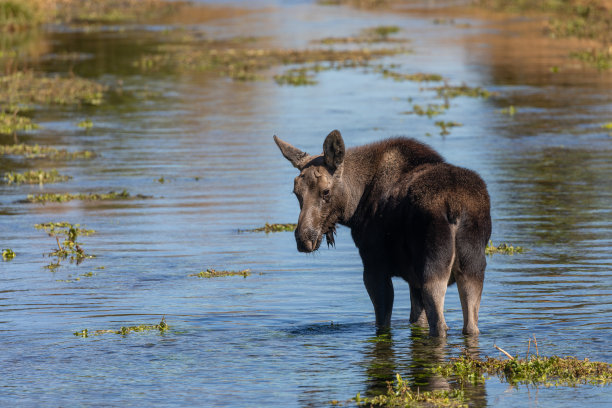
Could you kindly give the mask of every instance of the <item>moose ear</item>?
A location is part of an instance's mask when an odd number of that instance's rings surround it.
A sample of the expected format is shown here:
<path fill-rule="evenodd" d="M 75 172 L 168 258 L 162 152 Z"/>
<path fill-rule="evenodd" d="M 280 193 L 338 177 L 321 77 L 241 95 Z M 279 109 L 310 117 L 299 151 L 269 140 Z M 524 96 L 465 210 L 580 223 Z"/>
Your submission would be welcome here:
<path fill-rule="evenodd" d="M 300 170 L 311 160 L 311 156 L 288 143 L 280 139 L 275 135 L 273 137 L 275 142 L 281 151 L 284 157 L 290 161 L 292 165 Z"/>
<path fill-rule="evenodd" d="M 337 169 L 344 161 L 345 152 L 345 148 L 343 140 L 341 135 L 338 130 L 333 130 L 326 138 L 323 145 L 324 160 L 326 165 L 333 170 Z"/>

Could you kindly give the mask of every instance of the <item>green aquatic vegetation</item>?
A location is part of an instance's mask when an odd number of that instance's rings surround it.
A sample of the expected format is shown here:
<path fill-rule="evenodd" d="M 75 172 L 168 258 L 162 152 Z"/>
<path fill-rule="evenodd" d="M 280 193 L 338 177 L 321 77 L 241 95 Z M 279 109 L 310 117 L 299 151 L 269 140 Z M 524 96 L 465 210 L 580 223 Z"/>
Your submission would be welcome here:
<path fill-rule="evenodd" d="M 71 263 L 76 261 L 78 265 L 85 259 L 90 259 L 95 257 L 92 255 L 86 254 L 82 248 L 82 244 L 76 241 L 81 234 L 87 236 L 95 233 L 95 231 L 81 228 L 79 224 L 72 224 L 65 222 L 51 222 L 49 223 L 36 224 L 34 228 L 47 232 L 49 236 L 55 237 L 57 245 L 57 249 L 47 255 L 50 257 L 56 257 L 56 261 L 46 266 L 47 269 L 54 270 L 60 266 L 62 260 L 69 259 Z M 64 236 L 63 243 L 60 243 L 59 236 Z"/>
<path fill-rule="evenodd" d="M 455 390 L 425 391 L 415 390 L 397 373 L 395 384 L 388 383 L 387 393 L 376 396 L 371 398 L 367 397 L 361 397 L 359 393 L 352 400 L 359 406 L 363 406 L 410 407 L 423 407 L 427 406 L 442 407 L 468 407 L 463 390 L 453 389 Z M 336 401 L 331 403 L 335 405 L 339 403 Z"/>
<path fill-rule="evenodd" d="M 421 116 L 425 115 L 429 118 L 436 116 L 445 112 L 450 106 L 443 104 L 428 104 L 426 108 L 424 108 L 420 105 L 413 105 L 413 111 L 405 113 L 411 114 L 415 114 Z"/>
<path fill-rule="evenodd" d="M 381 72 L 385 78 L 390 78 L 396 81 L 403 81 L 426 82 L 438 82 L 444 80 L 443 76 L 436 74 L 420 73 L 408 74 L 404 74 L 393 71 L 387 68 L 380 68 L 378 72 Z"/>
<path fill-rule="evenodd" d="M 28 195 L 25 201 L 31 203 L 39 203 L 44 204 L 52 202 L 53 203 L 61 203 L 68 202 L 73 200 L 90 201 L 124 200 L 135 199 L 141 199 L 152 198 L 149 196 L 145 196 L 140 194 L 133 196 L 125 190 L 119 192 L 112 191 L 108 193 L 78 193 L 74 194 L 70 193 L 50 193 L 32 194 Z"/>
<path fill-rule="evenodd" d="M 31 104 L 50 105 L 98 105 L 102 104 L 107 87 L 94 81 L 75 76 L 65 77 L 40 75 L 30 71 L 19 71 L 12 74 L 0 76 L 0 103 L 23 105 Z"/>
<path fill-rule="evenodd" d="M 49 171 L 41 170 L 30 170 L 22 173 L 12 172 L 6 172 L 4 175 L 4 182 L 7 184 L 45 184 L 61 182 L 71 179 L 70 176 L 61 175 L 57 170 L 54 169 Z"/>
<path fill-rule="evenodd" d="M 60 279 L 55 281 L 57 282 L 74 283 L 80 281 L 81 279 L 81 277 L 93 277 L 95 274 L 93 272 L 89 272 L 80 275 L 73 279 Z"/>
<path fill-rule="evenodd" d="M 515 115 L 517 111 L 515 107 L 512 105 L 511 105 L 507 108 L 505 108 L 500 111 L 503 114 L 510 115 L 508 116 L 513 116 Z"/>
<path fill-rule="evenodd" d="M 81 228 L 80 224 L 73 224 L 66 222 L 50 222 L 46 223 L 35 224 L 35 228 L 39 230 L 44 230 L 51 236 L 63 235 L 68 236 L 72 235 L 74 241 L 78 235 L 88 236 L 94 234 L 96 231 L 92 229 L 87 229 Z"/>
<path fill-rule="evenodd" d="M 570 57 L 584 62 L 596 68 L 600 71 L 608 70 L 612 68 L 612 52 L 608 50 L 609 51 L 603 51 L 592 49 L 594 50 L 585 50 L 573 52 L 570 53 Z"/>
<path fill-rule="evenodd" d="M 264 226 L 253 229 L 239 230 L 239 232 L 263 232 L 267 233 L 276 232 L 294 231 L 297 227 L 297 224 L 288 223 L 284 224 L 270 224 L 266 222 Z"/>
<path fill-rule="evenodd" d="M 476 98 L 481 98 L 486 99 L 496 94 L 485 89 L 480 87 L 471 87 L 464 84 L 459 86 L 453 86 L 446 84 L 445 85 L 432 88 L 428 88 L 437 91 L 438 96 L 446 99 L 455 98 L 461 96 Z"/>
<path fill-rule="evenodd" d="M 601 125 L 602 128 L 612 130 L 612 122 L 611 122 Z"/>
<path fill-rule="evenodd" d="M 505 243 L 501 243 L 496 247 L 490 239 L 488 244 L 485 249 L 485 255 L 501 254 L 510 255 L 526 252 L 524 248 L 519 246 L 513 246 L 509 244 Z"/>
<path fill-rule="evenodd" d="M 482 382 L 489 376 L 497 376 L 501 380 L 513 385 L 526 384 L 549 386 L 575 386 L 581 384 L 603 385 L 612 383 L 612 365 L 604 362 L 592 362 L 587 359 L 581 360 L 571 356 L 565 357 L 554 356 L 550 357 L 538 356 L 531 356 L 527 358 L 515 358 L 503 359 L 488 357 L 483 360 L 468 355 L 464 355 L 458 358 L 454 358 L 448 363 L 434 368 L 433 371 L 446 377 L 454 376 L 465 382 L 475 383 Z"/>
<path fill-rule="evenodd" d="M 2 250 L 2 257 L 3 261 L 8 261 L 13 259 L 16 255 L 15 253 L 12 249 L 8 248 Z"/>
<path fill-rule="evenodd" d="M 23 1 L 25 0 L 0 0 L 0 32 L 12 32 L 28 28 L 39 23 L 40 21 L 40 17 L 36 7 L 42 1 L 38 0 Z"/>
<path fill-rule="evenodd" d="M 45 146 L 21 144 L 15 144 L 11 145 L 0 145 L 0 155 L 7 155 L 24 156 L 27 158 L 46 158 L 56 160 L 64 160 L 87 159 L 95 157 L 95 154 L 91 151 L 86 150 L 84 151 L 77 151 L 71 152 L 65 149 L 58 149 L 53 147 Z"/>
<path fill-rule="evenodd" d="M 442 129 L 441 130 L 440 134 L 442 135 L 446 135 L 450 134 L 449 129 L 448 131 L 449 128 L 462 126 L 462 124 L 458 122 L 448 121 L 436 121 L 434 124 Z"/>
<path fill-rule="evenodd" d="M 186 1 L 146 0 L 117 0 L 75 1 L 73 0 L 67 1 L 58 2 L 56 18 L 61 21 L 70 23 L 85 24 L 117 24 L 135 22 L 142 22 L 156 20 L 174 13 L 178 11 L 183 7 L 190 3 Z"/>
<path fill-rule="evenodd" d="M 35 123 L 29 118 L 24 116 L 19 115 L 17 111 L 11 112 L 0 111 L 0 134 L 12 134 L 18 131 L 25 131 L 38 129 L 40 127 Z"/>
<path fill-rule="evenodd" d="M 123 326 L 118 330 L 96 330 L 90 332 L 87 328 L 73 333 L 77 337 L 85 337 L 95 336 L 108 333 L 118 334 L 123 335 L 127 335 L 131 333 L 135 333 L 156 331 L 162 334 L 169 330 L 169 326 L 166 321 L 163 316 L 159 324 L 153 325 L 144 324 L 132 326 Z"/>
<path fill-rule="evenodd" d="M 289 70 L 284 73 L 280 75 L 275 75 L 274 80 L 280 85 L 304 86 L 309 85 L 314 85 L 318 82 L 313 78 L 313 76 L 308 74 L 308 68 L 302 68 L 296 69 Z"/>
<path fill-rule="evenodd" d="M 315 64 L 306 71 L 313 72 L 318 72 L 317 65 L 324 62 L 330 65 L 324 69 L 356 67 L 365 66 L 373 59 L 405 52 L 402 48 L 385 48 L 374 49 L 362 48 L 350 50 L 320 49 L 308 49 L 304 50 L 290 49 L 236 48 L 230 40 L 209 42 L 204 41 L 187 44 L 170 44 L 160 47 L 158 53 L 143 56 L 132 64 L 144 70 L 149 71 L 169 70 L 174 71 L 197 71 L 214 73 L 234 79 L 246 81 L 263 79 L 261 72 L 277 65 L 290 65 Z M 305 72 L 296 71 L 287 73 L 285 81 L 283 76 L 277 77 L 277 82 L 284 83 L 295 83 L 304 82 Z"/>
<path fill-rule="evenodd" d="M 363 43 L 397 42 L 406 42 L 406 39 L 389 38 L 390 34 L 395 34 L 399 32 L 400 28 L 396 26 L 380 26 L 362 30 L 360 34 L 356 36 L 342 37 L 329 37 L 318 41 L 323 44 L 340 44 Z"/>
<path fill-rule="evenodd" d="M 192 274 L 188 276 L 193 276 L 203 278 L 213 278 L 217 277 L 236 276 L 241 276 L 245 278 L 251 274 L 250 269 L 243 270 L 239 271 L 220 271 L 213 269 L 207 269 L 206 271 L 202 271 L 196 274 Z"/>
<path fill-rule="evenodd" d="M 89 129 L 93 127 L 93 123 L 90 119 L 86 119 L 82 121 L 77 123 L 77 126 L 82 128 Z"/>

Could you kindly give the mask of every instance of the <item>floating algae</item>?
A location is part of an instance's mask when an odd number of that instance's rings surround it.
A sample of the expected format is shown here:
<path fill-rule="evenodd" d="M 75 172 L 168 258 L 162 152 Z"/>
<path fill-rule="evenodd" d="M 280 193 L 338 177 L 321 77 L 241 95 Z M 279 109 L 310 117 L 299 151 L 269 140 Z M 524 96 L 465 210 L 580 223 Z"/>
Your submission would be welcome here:
<path fill-rule="evenodd" d="M 492 241 L 490 241 L 485 249 L 485 254 L 488 255 L 499 254 L 512 255 L 516 253 L 522 253 L 526 250 L 522 247 L 518 246 L 513 246 L 506 243 L 502 243 L 497 246 L 494 245 Z"/>
<path fill-rule="evenodd" d="M 59 174 L 57 170 L 54 169 L 49 171 L 41 170 L 30 170 L 22 173 L 12 172 L 5 172 L 3 181 L 7 184 L 45 184 L 61 182 L 71 179 L 71 177 Z"/>
<path fill-rule="evenodd" d="M 213 269 L 207 269 L 206 271 L 202 271 L 196 274 L 192 274 L 188 276 L 194 276 L 202 278 L 212 278 L 216 277 L 235 276 L 241 276 L 245 278 L 251 274 L 250 269 L 243 270 L 239 271 L 220 271 Z"/>
<path fill-rule="evenodd" d="M 127 335 L 134 332 L 147 332 L 156 331 L 161 334 L 167 332 L 169 329 L 169 327 L 165 320 L 165 317 L 162 317 L 160 323 L 155 325 L 147 325 L 145 324 L 133 326 L 123 326 L 118 330 L 96 330 L 90 332 L 87 328 L 73 333 L 75 336 L 82 337 L 86 337 L 95 336 L 108 333 Z"/>
<path fill-rule="evenodd" d="M 273 224 L 265 223 L 264 227 L 259 227 L 254 229 L 238 230 L 240 232 L 266 232 L 264 233 L 278 232 L 293 231 L 297 228 L 297 224 L 288 223 L 284 224 Z"/>
<path fill-rule="evenodd" d="M 125 189 L 121 192 L 112 191 L 108 193 L 78 193 L 74 194 L 70 193 L 47 193 L 28 195 L 25 202 L 46 204 L 50 202 L 57 203 L 61 203 L 68 202 L 73 200 L 90 201 L 124 200 L 135 199 L 144 199 L 152 197 L 139 194 L 134 196 L 130 195 Z"/>

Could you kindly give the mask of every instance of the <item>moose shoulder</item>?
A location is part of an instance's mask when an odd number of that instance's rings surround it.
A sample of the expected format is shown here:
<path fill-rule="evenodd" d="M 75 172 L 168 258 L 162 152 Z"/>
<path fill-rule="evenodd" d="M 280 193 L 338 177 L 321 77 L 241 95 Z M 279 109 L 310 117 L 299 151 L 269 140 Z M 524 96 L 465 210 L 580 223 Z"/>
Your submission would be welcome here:
<path fill-rule="evenodd" d="M 328 245 L 334 245 L 335 224 L 348 225 L 363 262 L 363 279 L 375 311 L 377 326 L 382 328 L 390 326 L 394 295 L 391 277 L 398 276 L 409 282 L 411 302 L 410 323 L 429 327 L 431 336 L 446 336 L 447 327 L 443 314 L 446 287 L 452 283 L 457 282 L 464 319 L 463 334 L 479 334 L 477 323 L 486 264 L 485 248 L 491 234 L 490 202 L 485 183 L 475 172 L 449 164 L 432 148 L 413 139 L 396 138 L 346 150 L 340 131 L 334 130 L 325 138 L 322 155 L 312 156 L 275 137 L 275 141 L 282 153 L 301 173 L 294 180 L 294 191 L 301 209 L 295 235 L 298 251 L 311 252 L 318 249 L 325 235 Z"/>

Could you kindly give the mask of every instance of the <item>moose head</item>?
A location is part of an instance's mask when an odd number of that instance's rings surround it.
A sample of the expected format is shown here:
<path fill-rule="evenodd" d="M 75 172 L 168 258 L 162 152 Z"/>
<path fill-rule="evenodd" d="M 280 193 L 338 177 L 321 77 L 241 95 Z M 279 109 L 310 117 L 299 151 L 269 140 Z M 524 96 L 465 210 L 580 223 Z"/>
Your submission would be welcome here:
<path fill-rule="evenodd" d="M 289 160 L 301 173 L 294 179 L 294 193 L 298 200 L 301 209 L 295 234 L 298 251 L 310 253 L 317 250 L 320 246 L 323 236 L 325 236 L 328 245 L 334 246 L 335 226 L 342 216 L 346 200 L 343 179 L 345 148 L 341 133 L 337 130 L 333 130 L 326 138 L 323 144 L 323 154 L 314 156 L 308 154 L 274 136 L 274 140 L 285 158 Z"/>

